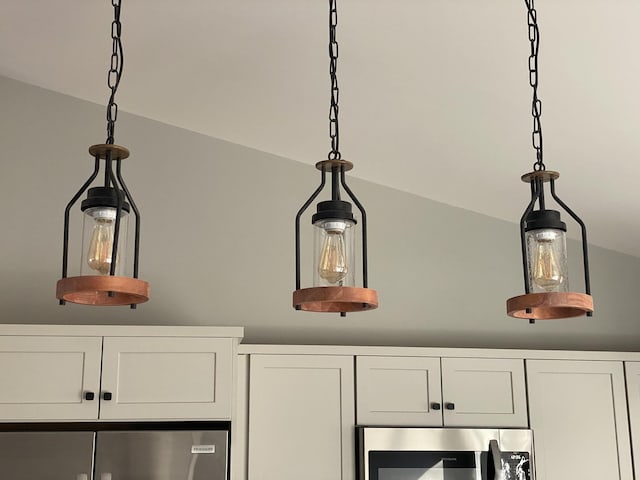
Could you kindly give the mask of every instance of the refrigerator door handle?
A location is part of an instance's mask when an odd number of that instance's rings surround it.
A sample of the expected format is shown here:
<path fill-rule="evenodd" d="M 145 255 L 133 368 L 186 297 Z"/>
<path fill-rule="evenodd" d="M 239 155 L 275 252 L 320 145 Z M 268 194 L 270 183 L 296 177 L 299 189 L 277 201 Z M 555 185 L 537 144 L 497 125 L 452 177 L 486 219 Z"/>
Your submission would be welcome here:
<path fill-rule="evenodd" d="M 108 472 L 105 472 L 100 474 L 100 480 L 112 480 L 112 473 Z"/>
<path fill-rule="evenodd" d="M 489 447 L 487 459 L 487 466 L 488 480 L 504 480 L 504 474 L 502 469 L 501 454 L 500 448 L 497 440 L 493 439 L 489 443 Z"/>

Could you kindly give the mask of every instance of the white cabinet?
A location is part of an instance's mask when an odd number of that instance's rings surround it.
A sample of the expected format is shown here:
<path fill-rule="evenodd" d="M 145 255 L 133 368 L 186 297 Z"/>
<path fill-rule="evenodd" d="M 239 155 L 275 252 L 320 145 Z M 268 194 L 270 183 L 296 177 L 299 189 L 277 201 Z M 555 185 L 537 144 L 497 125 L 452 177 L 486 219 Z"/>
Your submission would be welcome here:
<path fill-rule="evenodd" d="M 25 420 L 115 420 L 168 419 L 231 419 L 233 359 L 235 338 L 160 337 L 0 336 L 0 420 L 16 421 Z"/>
<path fill-rule="evenodd" d="M 523 360 L 512 359 L 409 357 L 357 356 L 357 420 L 359 425 L 366 425 L 486 427 L 524 427 L 528 426 Z"/>
<path fill-rule="evenodd" d="M 12 420 L 93 419 L 98 418 L 98 404 L 97 397 L 100 387 L 101 337 L 0 336 L 0 419 Z M 85 399 L 85 393 L 94 394 L 93 400 Z"/>
<path fill-rule="evenodd" d="M 248 480 L 353 480 L 355 473 L 354 458 L 355 454 L 353 357 L 337 355 L 250 355 L 248 450 Z"/>
<path fill-rule="evenodd" d="M 630 424 L 631 428 L 631 437 L 633 448 L 633 455 L 636 475 L 636 479 L 640 479 L 640 362 L 626 362 L 625 364 Z"/>
<path fill-rule="evenodd" d="M 583 480 L 633 480 L 623 367 L 622 362 L 596 361 L 526 360 L 531 428 L 534 432 L 537 478 L 544 480 L 578 479 Z"/>
<path fill-rule="evenodd" d="M 227 419 L 231 417 L 232 361 L 233 356 L 232 339 L 211 338 L 139 337 L 108 337 L 104 338 L 100 419 Z"/>
<path fill-rule="evenodd" d="M 356 361 L 357 403 L 357 421 L 359 425 L 381 426 L 385 425 L 406 426 L 442 426 L 440 358 L 423 357 L 357 356 Z"/>

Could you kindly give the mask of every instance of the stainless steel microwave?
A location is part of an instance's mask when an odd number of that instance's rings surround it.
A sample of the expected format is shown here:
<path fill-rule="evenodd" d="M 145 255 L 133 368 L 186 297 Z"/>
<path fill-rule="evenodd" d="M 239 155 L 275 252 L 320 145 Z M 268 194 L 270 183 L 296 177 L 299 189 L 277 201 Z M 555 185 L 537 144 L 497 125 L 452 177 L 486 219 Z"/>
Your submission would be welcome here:
<path fill-rule="evenodd" d="M 358 480 L 535 480 L 532 430 L 517 429 L 410 428 L 372 427 L 357 427 L 357 443 L 359 456 L 358 469 Z"/>

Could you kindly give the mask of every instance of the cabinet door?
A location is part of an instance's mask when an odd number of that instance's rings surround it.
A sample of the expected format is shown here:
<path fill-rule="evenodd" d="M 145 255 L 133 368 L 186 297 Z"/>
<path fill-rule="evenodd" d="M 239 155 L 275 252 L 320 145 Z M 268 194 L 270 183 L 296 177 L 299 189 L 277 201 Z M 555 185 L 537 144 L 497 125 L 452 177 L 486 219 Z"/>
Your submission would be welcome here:
<path fill-rule="evenodd" d="M 356 361 L 357 369 L 357 424 L 383 426 L 387 425 L 402 426 L 442 426 L 440 362 L 440 358 L 422 357 L 358 356 Z"/>
<path fill-rule="evenodd" d="M 281 355 L 252 355 L 250 358 L 248 480 L 353 480 L 355 472 L 354 461 L 355 452 L 354 411 L 353 356 Z"/>
<path fill-rule="evenodd" d="M 233 340 L 223 338 L 168 337 L 105 337 L 104 342 L 100 419 L 230 419 L 231 409 Z"/>
<path fill-rule="evenodd" d="M 100 373 L 101 337 L 55 337 L 33 336 L 0 336 L 0 420 L 89 420 L 98 418 L 98 394 L 100 382 Z M 92 392 L 96 395 L 93 400 L 84 400 L 84 392 Z"/>
<path fill-rule="evenodd" d="M 623 368 L 622 362 L 584 361 L 526 360 L 531 428 L 534 433 L 537 478 L 544 480 L 564 480 L 569 479 L 592 480 L 632 480 L 632 471 Z"/>
<path fill-rule="evenodd" d="M 629 412 L 633 450 L 633 455 L 635 466 L 636 477 L 640 480 L 640 362 L 625 362 Z"/>
<path fill-rule="evenodd" d="M 453 358 L 452 358 L 442 358 L 442 381 L 444 425 L 448 427 L 528 427 L 524 364 L 522 359 Z"/>

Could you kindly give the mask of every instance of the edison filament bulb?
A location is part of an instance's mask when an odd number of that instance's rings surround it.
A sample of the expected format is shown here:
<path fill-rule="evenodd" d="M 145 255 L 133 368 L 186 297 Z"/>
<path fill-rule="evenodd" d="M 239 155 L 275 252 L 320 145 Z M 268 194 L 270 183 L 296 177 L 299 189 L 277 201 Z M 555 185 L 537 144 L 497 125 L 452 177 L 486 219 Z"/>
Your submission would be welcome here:
<path fill-rule="evenodd" d="M 319 259 L 318 264 L 318 275 L 329 284 L 338 285 L 345 279 L 349 270 L 344 234 L 346 227 L 346 222 L 327 222 L 322 226 L 326 233 L 324 237 Z"/>
<path fill-rule="evenodd" d="M 116 214 L 116 210 L 112 208 L 94 208 L 86 213 L 94 219 L 94 224 L 92 230 L 86 257 L 86 261 L 89 268 L 102 275 L 108 275 L 111 267 Z"/>
<path fill-rule="evenodd" d="M 568 270 L 566 246 L 566 225 L 561 220 L 558 212 L 547 210 L 533 212 L 528 221 L 528 228 L 525 233 L 528 262 L 528 272 L 530 288 L 533 293 L 558 292 L 568 292 Z"/>

